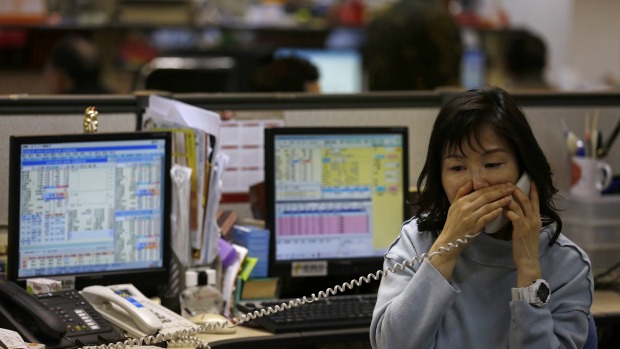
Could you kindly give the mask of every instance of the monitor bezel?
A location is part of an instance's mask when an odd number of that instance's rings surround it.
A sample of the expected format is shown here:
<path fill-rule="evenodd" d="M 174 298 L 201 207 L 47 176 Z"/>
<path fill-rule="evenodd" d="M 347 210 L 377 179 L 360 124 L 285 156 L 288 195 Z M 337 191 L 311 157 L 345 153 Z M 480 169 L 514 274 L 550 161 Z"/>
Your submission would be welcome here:
<path fill-rule="evenodd" d="M 402 168 L 403 188 L 403 200 L 402 211 L 403 223 L 408 217 L 410 210 L 407 203 L 409 195 L 409 179 L 408 128 L 404 126 L 385 127 L 341 126 L 333 127 L 293 127 L 269 128 L 264 130 L 265 168 L 265 227 L 270 232 L 269 255 L 269 276 L 276 277 L 294 277 L 291 272 L 293 261 L 276 261 L 275 256 L 276 247 L 275 230 L 275 173 L 274 169 L 275 161 L 275 137 L 282 135 L 341 134 L 345 135 L 374 134 L 399 134 L 402 138 L 403 164 Z M 331 258 L 320 260 L 327 262 L 327 275 L 317 275 L 321 277 L 344 276 L 359 276 L 373 273 L 382 268 L 384 256 L 376 256 L 368 257 L 337 259 Z M 315 261 L 317 260 L 296 260 L 293 262 Z M 398 231 L 394 231 L 394 238 L 397 238 Z"/>
<path fill-rule="evenodd" d="M 162 213 L 163 218 L 162 257 L 162 267 L 143 269 L 129 269 L 114 271 L 57 275 L 42 275 L 37 277 L 53 278 L 57 276 L 60 280 L 69 279 L 74 279 L 74 289 L 80 290 L 86 286 L 95 285 L 107 285 L 131 283 L 148 296 L 158 296 L 169 282 L 171 257 L 171 229 L 170 220 L 172 189 L 171 179 L 169 175 L 171 167 L 172 137 L 170 132 L 162 131 L 140 131 L 138 132 L 103 133 L 84 134 L 10 136 L 9 176 L 9 203 L 8 230 L 7 279 L 25 287 L 27 279 L 33 277 L 18 277 L 20 247 L 19 242 L 19 218 L 20 192 L 19 188 L 21 183 L 20 172 L 20 151 L 23 145 L 29 144 L 106 141 L 141 140 L 165 140 L 164 179 L 164 188 L 170 189 L 164 191 Z"/>

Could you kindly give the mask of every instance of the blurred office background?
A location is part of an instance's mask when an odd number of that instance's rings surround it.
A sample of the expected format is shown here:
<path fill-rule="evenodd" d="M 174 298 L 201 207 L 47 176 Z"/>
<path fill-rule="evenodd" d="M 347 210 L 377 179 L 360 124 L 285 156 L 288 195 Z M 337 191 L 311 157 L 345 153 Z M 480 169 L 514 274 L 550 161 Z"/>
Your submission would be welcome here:
<path fill-rule="evenodd" d="M 364 43 L 364 29 L 377 14 L 394 4 L 394 0 L 134 0 L 6 0 L 0 6 L 0 94 L 44 94 L 49 92 L 43 79 L 43 69 L 55 43 L 68 34 L 78 34 L 93 40 L 101 54 L 104 82 L 113 92 L 123 94 L 144 88 L 175 89 L 179 92 L 191 92 L 192 86 L 173 86 L 164 68 L 173 66 L 197 71 L 208 84 L 195 88 L 207 92 L 252 92 L 251 77 L 256 69 L 274 56 L 293 50 L 319 64 L 323 78 L 334 77 L 333 67 L 347 67 L 348 77 L 322 82 L 322 93 L 358 92 L 367 90 L 366 67 L 361 53 Z M 615 24 L 620 8 L 620 2 L 613 0 L 586 1 L 579 0 L 425 0 L 448 10 L 463 31 L 464 57 L 474 48 L 479 49 L 483 59 L 482 82 L 506 86 L 508 81 L 503 57 L 511 38 L 517 33 L 527 31 L 541 38 L 546 47 L 544 77 L 550 87 L 562 90 L 594 90 L 616 88 L 620 83 L 620 28 Z M 174 61 L 162 59 L 171 57 L 184 59 Z M 341 73 L 345 70 L 334 68 Z"/>

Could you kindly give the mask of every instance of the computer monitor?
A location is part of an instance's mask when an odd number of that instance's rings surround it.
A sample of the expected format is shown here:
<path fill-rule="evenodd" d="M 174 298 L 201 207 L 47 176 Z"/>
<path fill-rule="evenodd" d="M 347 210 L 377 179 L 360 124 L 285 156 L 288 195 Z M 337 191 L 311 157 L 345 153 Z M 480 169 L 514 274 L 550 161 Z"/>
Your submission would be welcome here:
<path fill-rule="evenodd" d="M 26 136 L 14 136 L 10 138 L 9 190 L 8 279 L 24 286 L 28 278 L 47 278 L 72 282 L 78 290 L 93 284 L 105 285 L 131 283 L 148 295 L 154 295 L 168 283 L 170 256 L 170 197 L 171 137 L 169 132 L 133 132 L 126 133 Z"/>
<path fill-rule="evenodd" d="M 355 276 L 366 275 L 381 268 L 384 254 L 397 236 L 408 211 L 407 197 L 408 189 L 408 139 L 406 127 L 287 127 L 265 129 L 265 170 L 266 226 L 270 231 L 270 275 L 285 277 L 328 276 L 340 275 Z"/>
<path fill-rule="evenodd" d="M 296 56 L 307 60 L 315 65 L 319 71 L 319 83 L 322 93 L 358 93 L 363 91 L 363 66 L 361 54 L 355 49 L 319 49 L 297 48 L 278 48 L 274 54 L 274 58 Z"/>
<path fill-rule="evenodd" d="M 157 57 L 140 69 L 133 87 L 138 90 L 144 89 L 149 90 L 159 90 L 177 93 L 214 92 L 239 92 L 239 87 L 237 81 L 238 70 L 236 61 L 233 57 L 223 56 L 219 57 Z"/>

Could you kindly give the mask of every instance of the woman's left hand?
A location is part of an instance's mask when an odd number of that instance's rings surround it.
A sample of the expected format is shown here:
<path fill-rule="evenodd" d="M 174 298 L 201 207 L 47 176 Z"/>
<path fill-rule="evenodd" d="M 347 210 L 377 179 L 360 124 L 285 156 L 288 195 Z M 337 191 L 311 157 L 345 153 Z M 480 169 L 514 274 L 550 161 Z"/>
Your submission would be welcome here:
<path fill-rule="evenodd" d="M 516 187 L 513 193 L 513 201 L 509 204 L 508 209 L 505 215 L 512 222 L 513 230 L 512 234 L 513 252 L 513 258 L 517 267 L 517 287 L 527 287 L 535 280 L 541 278 L 541 270 L 539 260 L 539 240 L 542 223 L 540 216 L 539 199 L 536 185 L 532 181 L 529 196 Z"/>

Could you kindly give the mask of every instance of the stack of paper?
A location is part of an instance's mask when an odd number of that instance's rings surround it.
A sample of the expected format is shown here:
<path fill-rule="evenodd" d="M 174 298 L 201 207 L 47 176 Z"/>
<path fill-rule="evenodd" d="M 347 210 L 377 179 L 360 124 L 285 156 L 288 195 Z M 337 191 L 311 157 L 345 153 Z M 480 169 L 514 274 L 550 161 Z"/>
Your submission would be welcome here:
<path fill-rule="evenodd" d="M 216 113 L 174 100 L 153 95 L 149 97 L 149 104 L 144 113 L 142 129 L 171 131 L 173 135 L 173 167 L 171 175 L 173 180 L 172 248 L 178 260 L 186 267 L 211 264 L 218 255 L 218 241 L 220 233 L 216 218 L 216 214 L 221 196 L 221 178 L 229 158 L 220 151 L 220 117 Z"/>

